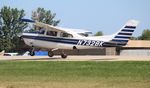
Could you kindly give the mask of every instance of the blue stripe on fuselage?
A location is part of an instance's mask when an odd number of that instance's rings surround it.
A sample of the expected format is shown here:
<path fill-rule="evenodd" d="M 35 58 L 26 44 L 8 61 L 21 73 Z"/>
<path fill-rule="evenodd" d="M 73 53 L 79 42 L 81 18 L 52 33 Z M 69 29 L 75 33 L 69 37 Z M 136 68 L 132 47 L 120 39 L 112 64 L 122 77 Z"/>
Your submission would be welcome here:
<path fill-rule="evenodd" d="M 103 47 L 116 47 L 125 46 L 127 44 L 125 43 L 117 43 L 109 42 L 105 42 L 103 45 Z"/>
<path fill-rule="evenodd" d="M 123 43 L 121 42 L 125 43 L 129 41 L 127 40 L 123 40 L 119 39 L 121 40 L 113 39 L 111 40 L 114 42 L 119 42 Z"/>
<path fill-rule="evenodd" d="M 77 39 L 72 39 L 58 38 L 51 37 L 37 36 L 26 36 L 24 35 L 21 37 L 25 38 L 39 40 L 44 41 L 48 41 L 53 42 L 62 43 L 73 44 L 77 44 L 79 40 Z"/>
<path fill-rule="evenodd" d="M 24 35 L 22 36 L 23 38 L 32 39 L 44 41 L 53 42 L 59 43 L 70 44 L 77 45 L 80 40 L 78 39 L 73 39 L 59 38 L 52 37 L 40 36 L 34 36 Z M 124 45 L 120 45 L 115 43 L 104 42 L 103 47 L 107 47 L 108 46 L 109 47 L 118 46 L 122 46 Z M 92 40 L 85 40 L 88 41 L 94 41 Z M 85 44 L 84 46 L 86 46 Z M 102 41 L 101 40 L 101 42 L 102 42 Z M 82 43 L 83 43 L 83 42 L 82 41 Z M 81 45 L 82 45 L 82 44 L 81 43 Z M 98 47 L 98 46 L 97 45 L 97 47 Z"/>

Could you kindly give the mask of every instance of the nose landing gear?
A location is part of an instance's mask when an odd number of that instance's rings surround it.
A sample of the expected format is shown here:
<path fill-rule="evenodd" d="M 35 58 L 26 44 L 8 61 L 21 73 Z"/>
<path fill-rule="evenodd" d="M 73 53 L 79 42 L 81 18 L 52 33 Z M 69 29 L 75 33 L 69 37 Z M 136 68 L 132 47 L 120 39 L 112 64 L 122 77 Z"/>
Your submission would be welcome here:
<path fill-rule="evenodd" d="M 32 48 L 33 49 L 29 51 L 29 55 L 32 56 L 36 55 L 35 54 L 34 50 L 35 51 L 34 47 L 33 46 Z"/>

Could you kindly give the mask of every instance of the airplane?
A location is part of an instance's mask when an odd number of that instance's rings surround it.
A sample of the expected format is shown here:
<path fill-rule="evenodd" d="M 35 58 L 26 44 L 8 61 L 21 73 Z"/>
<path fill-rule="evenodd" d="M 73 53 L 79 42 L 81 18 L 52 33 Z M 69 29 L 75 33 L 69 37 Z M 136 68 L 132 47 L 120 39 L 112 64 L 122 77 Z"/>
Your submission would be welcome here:
<path fill-rule="evenodd" d="M 4 56 L 5 52 L 5 50 L 4 50 L 0 52 L 0 56 Z"/>
<path fill-rule="evenodd" d="M 32 24 L 41 28 L 43 29 L 39 30 L 37 31 L 39 32 L 29 33 L 23 33 L 21 37 L 22 37 L 26 45 L 33 47 L 32 48 L 31 52 L 30 50 L 30 55 L 33 56 L 35 55 L 34 51 L 35 47 L 39 47 L 48 49 L 48 55 L 49 57 L 53 57 L 54 55 L 54 51 L 57 50 L 61 49 L 61 57 L 63 58 L 67 58 L 67 54 L 64 53 L 63 49 L 71 49 L 69 50 L 78 49 L 76 50 L 83 49 L 88 49 L 106 47 L 121 47 L 126 45 L 129 40 L 132 36 L 132 35 L 136 28 L 139 22 L 140 21 L 134 20 L 130 20 L 117 32 L 111 35 L 99 36 L 87 36 L 89 37 L 85 36 L 91 32 L 87 31 L 82 32 L 76 31 L 78 32 L 73 31 L 73 29 L 65 28 L 58 27 L 47 24 L 40 22 L 28 19 L 20 19 L 24 22 L 27 22 L 32 23 Z M 76 30 L 75 28 L 74 30 Z"/>
<path fill-rule="evenodd" d="M 17 53 L 5 53 L 5 50 L 4 50 L 0 52 L 0 56 L 17 56 L 19 54 Z"/>

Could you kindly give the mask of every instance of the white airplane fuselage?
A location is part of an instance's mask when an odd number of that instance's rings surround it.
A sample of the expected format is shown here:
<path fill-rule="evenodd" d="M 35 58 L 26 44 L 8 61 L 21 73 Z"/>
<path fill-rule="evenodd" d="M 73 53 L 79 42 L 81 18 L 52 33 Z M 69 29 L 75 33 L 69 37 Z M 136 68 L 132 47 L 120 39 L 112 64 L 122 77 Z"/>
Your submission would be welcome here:
<path fill-rule="evenodd" d="M 52 36 L 48 36 L 39 34 L 29 33 L 23 33 L 23 36 L 22 36 L 24 40 L 25 44 L 29 45 L 30 46 L 45 48 L 50 49 L 56 49 L 54 48 L 63 49 L 75 49 L 73 48 L 82 49 L 89 49 L 94 48 L 103 47 L 103 43 L 108 41 L 105 41 L 105 38 L 95 37 L 82 37 L 79 35 L 81 37 L 75 38 L 77 37 L 71 38 L 60 37 Z M 109 39 L 109 36 L 108 37 Z"/>

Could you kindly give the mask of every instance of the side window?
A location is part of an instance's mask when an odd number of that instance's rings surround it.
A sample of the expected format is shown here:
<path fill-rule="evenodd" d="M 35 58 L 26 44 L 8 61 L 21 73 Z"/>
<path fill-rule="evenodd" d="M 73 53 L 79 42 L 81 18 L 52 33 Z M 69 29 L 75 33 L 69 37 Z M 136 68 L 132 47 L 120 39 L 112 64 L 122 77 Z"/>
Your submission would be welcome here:
<path fill-rule="evenodd" d="M 72 38 L 73 36 L 72 35 L 67 33 L 61 32 L 61 35 L 59 36 L 63 37 L 67 37 Z"/>
<path fill-rule="evenodd" d="M 57 32 L 55 31 L 47 31 L 46 35 L 53 36 L 57 36 Z"/>

